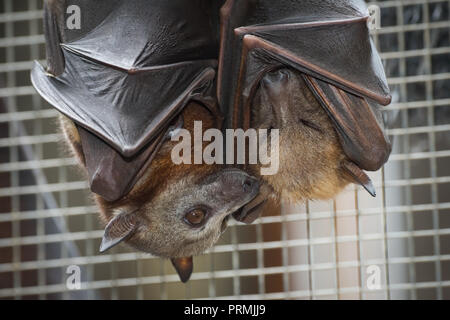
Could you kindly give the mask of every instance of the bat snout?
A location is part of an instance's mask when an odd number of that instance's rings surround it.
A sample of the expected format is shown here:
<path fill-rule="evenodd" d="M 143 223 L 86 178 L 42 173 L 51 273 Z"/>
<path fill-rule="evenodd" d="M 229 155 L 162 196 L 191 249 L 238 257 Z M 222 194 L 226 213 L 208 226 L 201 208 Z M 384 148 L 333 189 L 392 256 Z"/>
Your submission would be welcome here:
<path fill-rule="evenodd" d="M 256 193 L 259 189 L 259 182 L 255 178 L 248 176 L 250 177 L 245 177 L 242 182 L 242 187 L 245 193 L 255 193 L 256 190 Z"/>
<path fill-rule="evenodd" d="M 266 114 L 265 117 L 271 119 L 271 126 L 274 128 L 280 129 L 284 127 L 294 119 L 297 117 L 298 110 L 296 110 L 296 104 L 293 100 L 292 90 L 298 90 L 298 86 L 295 88 L 296 80 L 295 76 L 289 69 L 279 69 L 266 74 L 264 78 L 261 81 L 260 93 L 261 93 L 262 104 L 267 106 L 266 112 L 271 114 Z"/>
<path fill-rule="evenodd" d="M 225 170 L 226 180 L 226 184 L 230 189 L 234 191 L 238 197 L 242 197 L 246 198 L 249 197 L 254 198 L 258 194 L 260 185 L 258 179 L 254 177 L 249 175 L 243 171 L 235 169 L 231 169 L 229 170 Z"/>
<path fill-rule="evenodd" d="M 228 214 L 232 213 L 246 205 L 256 198 L 259 193 L 260 189 L 260 183 L 258 179 L 254 177 L 249 175 L 245 172 L 237 169 L 225 169 L 222 176 L 224 180 L 222 187 L 223 187 L 223 193 L 230 203 L 234 203 L 230 207 Z"/>

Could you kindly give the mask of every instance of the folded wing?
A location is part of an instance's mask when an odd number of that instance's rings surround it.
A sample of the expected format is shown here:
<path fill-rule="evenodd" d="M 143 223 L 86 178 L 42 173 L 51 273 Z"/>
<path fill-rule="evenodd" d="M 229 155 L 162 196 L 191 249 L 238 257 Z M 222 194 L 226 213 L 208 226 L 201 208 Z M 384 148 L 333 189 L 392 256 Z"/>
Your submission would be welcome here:
<path fill-rule="evenodd" d="M 269 0 L 249 1 L 228 0 L 222 8 L 221 51 L 219 68 L 218 93 L 219 100 L 223 113 L 227 115 L 228 125 L 234 127 L 249 126 L 252 100 L 261 80 L 266 73 L 276 69 L 288 67 L 297 70 L 303 74 L 309 86 L 329 115 L 334 124 L 346 155 L 363 169 L 377 170 L 387 161 L 391 148 L 381 121 L 379 104 L 386 105 L 390 103 L 391 99 L 382 63 L 369 35 L 367 24 L 368 13 L 363 1 L 353 0 L 288 1 L 281 0 L 274 7 Z"/>
<path fill-rule="evenodd" d="M 177 117 L 190 100 L 196 100 L 215 111 L 211 103 L 217 61 L 218 41 L 216 33 L 212 26 L 215 20 L 211 0 L 184 1 L 138 0 L 60 1 L 50 0 L 45 3 L 45 27 L 48 69 L 36 62 L 31 75 L 34 87 L 52 106 L 75 122 L 79 128 L 88 171 L 93 190 L 109 200 L 116 200 L 125 194 L 136 181 L 137 175 L 159 149 L 161 139 L 165 136 L 170 125 Z M 64 16 L 67 6 L 75 4 L 83 8 L 82 30 L 65 30 L 64 25 Z"/>

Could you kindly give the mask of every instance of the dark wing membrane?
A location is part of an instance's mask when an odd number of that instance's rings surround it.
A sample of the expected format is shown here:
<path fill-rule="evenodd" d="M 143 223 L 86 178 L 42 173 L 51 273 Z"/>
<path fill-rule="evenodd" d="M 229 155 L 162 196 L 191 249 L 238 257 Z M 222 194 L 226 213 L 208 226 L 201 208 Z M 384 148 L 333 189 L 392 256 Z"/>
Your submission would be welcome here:
<path fill-rule="evenodd" d="M 56 108 L 71 119 L 109 144 L 126 157 L 134 156 L 161 131 L 186 104 L 195 90 L 204 87 L 214 79 L 215 58 L 217 46 L 215 29 L 211 27 L 213 16 L 210 0 L 195 0 L 187 2 L 183 0 L 164 1 L 158 0 L 123 0 L 114 2 L 115 7 L 102 21 L 94 20 L 99 26 L 88 26 L 91 30 L 80 39 L 62 44 L 62 48 L 65 65 L 64 73 L 52 78 L 37 64 L 32 72 L 32 81 L 39 93 Z M 47 46 L 53 48 L 60 40 L 53 28 L 48 28 L 51 32 L 47 33 Z M 50 10 L 46 18 L 50 26 L 54 25 L 53 20 L 61 20 L 61 11 Z M 105 1 L 92 2 L 92 11 Z M 83 0 L 79 3 L 86 5 Z"/>
<path fill-rule="evenodd" d="M 129 158 L 125 158 L 103 141 L 83 128 L 77 127 L 81 138 L 83 152 L 86 160 L 86 167 L 89 179 L 91 190 L 108 201 L 115 201 L 120 199 L 131 191 L 134 186 L 141 177 L 154 158 L 164 142 L 168 139 L 168 133 L 176 128 L 182 125 L 181 119 L 156 138 L 138 154 Z"/>
<path fill-rule="evenodd" d="M 260 45 L 266 48 L 273 58 L 316 77 L 331 82 L 337 86 L 360 95 L 370 97 L 384 104 L 390 104 L 389 89 L 386 82 L 384 70 L 381 60 L 377 54 L 371 40 L 368 36 L 367 22 L 366 18 L 356 18 L 319 23 L 294 25 L 288 24 L 262 30 L 256 29 L 253 35 L 244 35 L 244 45 L 247 41 L 250 47 L 258 44 L 258 39 L 262 39 Z"/>
<path fill-rule="evenodd" d="M 376 170 L 386 161 L 391 149 L 382 127 L 377 119 L 378 110 L 369 106 L 369 100 L 384 105 L 390 104 L 391 99 L 382 63 L 369 35 L 367 25 L 367 11 L 362 1 L 286 1 L 286 7 L 282 10 L 273 8 L 268 0 L 248 1 L 238 1 L 228 0 L 222 9 L 221 51 L 219 68 L 218 95 L 221 106 L 228 118 L 227 126 L 248 128 L 250 121 L 250 111 L 252 100 L 261 80 L 267 72 L 278 68 L 289 67 L 299 71 L 318 83 L 331 86 L 322 88 L 323 97 L 313 90 L 322 105 L 328 112 L 339 133 L 347 156 L 369 170 Z M 336 92 L 345 98 L 345 104 L 340 106 L 343 100 L 336 100 Z M 364 121 L 354 122 L 358 120 L 357 115 L 366 117 Z M 376 158 L 368 159 L 376 152 Z M 362 154 L 371 149 L 372 153 Z"/>
<path fill-rule="evenodd" d="M 44 30 L 47 42 L 46 45 L 46 54 L 47 58 L 48 72 L 54 75 L 61 75 L 64 71 L 64 56 L 60 44 L 63 40 L 63 36 L 62 32 L 64 23 L 64 10 L 63 1 L 44 1 Z"/>
<path fill-rule="evenodd" d="M 359 97 L 327 83 L 309 76 L 304 75 L 306 82 L 334 123 L 337 132 L 342 146 L 346 155 L 362 169 L 374 171 L 378 170 L 388 159 L 391 151 L 391 146 L 383 128 L 379 121 L 381 115 L 379 108 L 371 106 L 366 99 Z"/>
<path fill-rule="evenodd" d="M 213 8 L 217 5 L 209 0 L 174 0 L 170 1 L 156 0 L 46 0 L 45 5 L 45 27 L 48 69 L 36 63 L 31 74 L 33 84 L 39 93 L 58 110 L 76 123 L 79 129 L 92 189 L 110 201 L 117 200 L 131 189 L 158 150 L 171 122 L 176 118 L 191 99 L 202 102 L 216 114 L 212 90 L 217 62 L 218 41 L 216 30 L 217 21 Z M 74 4 L 81 9 L 81 30 L 69 30 L 64 26 L 66 9 Z"/>
<path fill-rule="evenodd" d="M 214 66 L 216 61 L 196 61 L 157 67 L 131 74 L 126 71 L 106 66 L 69 52 L 65 50 L 65 72 L 59 77 L 50 77 L 40 65 L 36 64 L 32 72 L 32 82 L 37 91 L 52 105 L 79 125 L 104 140 L 124 156 L 130 157 L 140 152 L 143 147 L 154 139 L 182 109 L 191 98 L 196 89 L 204 88 L 213 81 L 215 75 Z"/>
<path fill-rule="evenodd" d="M 245 23 L 240 26 L 263 25 L 270 25 L 275 23 L 308 22 L 313 22 L 340 19 L 347 17 L 364 16 L 367 9 L 364 0 L 304 0 L 298 1 L 294 0 L 277 0 L 276 5 L 273 1 L 267 0 L 228 0 L 227 5 L 233 11 L 233 15 L 232 19 L 245 19 Z"/>
<path fill-rule="evenodd" d="M 110 14 L 122 0 L 98 0 L 94 1 L 88 0 L 44 0 L 44 30 L 46 41 L 47 71 L 55 76 L 62 74 L 64 70 L 64 60 L 61 43 L 66 43 L 81 38 L 100 25 L 105 18 Z M 81 23 L 80 28 L 70 28 L 66 26 L 69 21 L 73 22 L 75 18 L 79 18 Z"/>
<path fill-rule="evenodd" d="M 143 152 L 131 158 L 125 158 L 113 149 L 108 146 L 105 142 L 81 127 L 77 127 L 79 132 L 86 161 L 86 167 L 89 179 L 90 187 L 93 192 L 101 196 L 108 201 L 114 201 L 119 199 L 128 193 L 141 176 L 140 172 L 146 168 L 153 159 L 161 143 L 163 135 L 154 140 Z"/>
<path fill-rule="evenodd" d="M 360 19 L 366 16 L 367 10 L 363 0 L 304 0 L 300 1 L 280 0 L 275 6 L 271 0 L 227 0 L 221 10 L 221 44 L 218 86 L 218 94 L 220 103 L 228 108 L 230 101 L 235 100 L 232 96 L 236 89 L 236 75 L 245 71 L 244 66 L 245 62 L 241 60 L 241 53 L 244 60 L 247 48 L 244 42 L 245 35 L 258 35 L 258 32 L 266 32 L 274 38 L 273 44 L 284 50 L 288 47 L 295 47 L 294 52 L 305 51 L 310 44 L 306 48 L 299 45 L 295 30 L 308 26 L 321 25 L 336 21 Z M 280 41 L 276 39 L 279 35 L 282 39 L 286 32 L 292 34 L 293 38 L 286 42 L 286 37 Z M 322 62 L 331 64 L 329 58 Z M 258 38 L 267 41 L 263 36 Z M 320 41 L 313 38 L 315 42 Z"/>
<path fill-rule="evenodd" d="M 211 1 L 203 0 L 173 0 L 169 1 L 153 0 L 122 0 L 116 7 L 98 26 L 81 38 L 65 44 L 64 46 L 81 55 L 105 64 L 127 69 L 140 69 L 148 67 L 178 63 L 183 61 L 217 59 L 217 47 L 218 43 L 217 34 L 212 25 L 213 18 L 212 5 Z"/>
<path fill-rule="evenodd" d="M 81 38 L 96 28 L 120 5 L 123 0 L 94 0 L 96 1 L 88 0 L 43 0 L 46 2 L 59 2 L 63 4 L 64 8 L 62 12 L 63 17 L 65 17 L 66 22 L 73 17 L 73 5 L 77 6 L 80 10 L 81 17 L 81 28 L 69 28 L 67 27 L 63 28 L 63 41 L 64 43 L 73 41 Z"/>

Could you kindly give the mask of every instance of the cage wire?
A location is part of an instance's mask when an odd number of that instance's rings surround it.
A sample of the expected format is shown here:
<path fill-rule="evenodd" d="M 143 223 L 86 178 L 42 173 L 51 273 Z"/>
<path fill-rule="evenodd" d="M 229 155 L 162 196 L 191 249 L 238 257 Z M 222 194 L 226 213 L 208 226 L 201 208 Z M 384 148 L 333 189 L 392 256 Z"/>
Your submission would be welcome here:
<path fill-rule="evenodd" d="M 42 24 L 42 0 L 0 0 L 0 299 L 268 299 L 450 299 L 450 42 L 449 1 L 436 0 L 370 1 L 381 8 L 381 29 L 374 31 L 372 35 L 384 61 L 394 102 L 384 110 L 390 126 L 389 133 L 394 142 L 394 150 L 389 162 L 381 171 L 370 174 L 376 186 L 378 197 L 373 199 L 359 187 L 350 186 L 334 200 L 301 204 L 283 204 L 281 213 L 275 210 L 248 227 L 233 222 L 218 244 L 206 254 L 195 259 L 195 270 L 188 285 L 181 285 L 169 262 L 119 246 L 107 254 L 98 254 L 102 231 L 93 202 L 84 179 L 75 168 L 75 162 L 60 146 L 61 135 L 57 127 L 57 112 L 38 96 L 30 83 L 30 70 L 33 60 L 46 60 Z M 70 290 L 66 284 L 71 266 L 79 266 L 81 273 L 81 290 Z"/>

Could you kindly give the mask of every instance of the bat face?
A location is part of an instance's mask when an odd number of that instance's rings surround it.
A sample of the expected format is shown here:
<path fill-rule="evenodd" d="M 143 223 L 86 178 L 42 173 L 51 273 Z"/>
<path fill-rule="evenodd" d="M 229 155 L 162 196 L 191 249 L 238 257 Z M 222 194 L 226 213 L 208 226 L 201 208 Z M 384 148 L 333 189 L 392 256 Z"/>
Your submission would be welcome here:
<path fill-rule="evenodd" d="M 326 199 L 332 197 L 336 194 L 352 180 L 346 172 L 343 165 L 347 161 L 335 129 L 330 118 L 310 90 L 299 72 L 288 69 L 279 69 L 265 75 L 253 100 L 251 126 L 263 129 L 280 129 L 280 167 L 278 173 L 272 176 L 262 176 L 263 180 L 272 187 L 278 197 L 287 198 L 294 201 L 302 201 L 308 199 Z M 256 166 L 250 169 L 255 175 L 259 171 Z"/>
<path fill-rule="evenodd" d="M 105 251 L 122 241 L 142 251 L 161 257 L 173 259 L 187 257 L 200 254 L 214 245 L 226 227 L 229 216 L 249 202 L 259 193 L 259 183 L 257 179 L 240 170 L 221 166 L 197 165 L 175 165 L 171 159 L 171 152 L 175 143 L 168 141 L 163 146 L 142 177 L 128 195 L 116 201 L 108 201 L 97 195 L 96 199 L 101 211 L 102 220 L 107 224 L 102 244 L 101 251 Z M 205 131 L 215 124 L 213 116 L 203 107 L 196 103 L 190 103 L 182 114 L 184 122 L 183 128 L 193 131 L 194 121 L 203 121 Z M 66 120 L 62 123 L 65 135 L 73 149 L 83 164 L 83 152 L 77 139 L 78 135 L 74 131 L 75 127 Z"/>
<path fill-rule="evenodd" d="M 166 258 L 179 258 L 199 255 L 208 249 L 215 243 L 226 228 L 229 216 L 255 197 L 258 191 L 258 183 L 256 179 L 239 170 L 227 169 L 199 178 L 199 172 L 188 173 L 186 177 L 172 182 L 167 189 L 163 188 L 156 194 L 134 211 L 132 207 L 121 207 L 114 209 L 113 214 L 119 210 L 119 215 L 136 215 L 136 223 L 132 226 L 120 222 L 122 218 L 119 219 L 120 228 L 133 227 L 133 234 L 127 239 L 127 243 L 142 251 Z M 107 236 L 114 232 L 107 232 Z"/>

